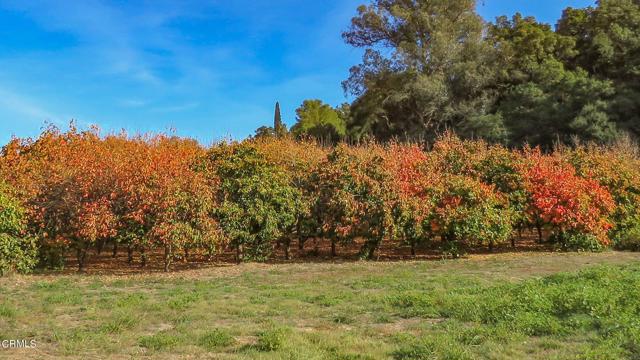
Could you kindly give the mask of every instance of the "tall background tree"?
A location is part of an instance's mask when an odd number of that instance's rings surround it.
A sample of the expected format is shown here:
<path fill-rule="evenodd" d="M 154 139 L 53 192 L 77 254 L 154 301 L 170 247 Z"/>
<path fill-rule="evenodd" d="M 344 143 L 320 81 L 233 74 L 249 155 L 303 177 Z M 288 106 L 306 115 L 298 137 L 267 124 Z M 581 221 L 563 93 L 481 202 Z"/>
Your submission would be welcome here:
<path fill-rule="evenodd" d="M 282 137 L 286 135 L 287 131 L 286 127 L 282 121 L 280 106 L 279 102 L 276 102 L 275 108 L 274 121 L 274 128 L 273 128 L 276 136 L 278 137 Z"/>
<path fill-rule="evenodd" d="M 291 132 L 297 137 L 311 137 L 324 142 L 332 143 L 343 139 L 346 134 L 346 123 L 345 118 L 348 111 L 344 105 L 336 110 L 327 104 L 325 104 L 320 100 L 305 100 L 300 107 L 296 110 L 297 118 L 297 123 L 291 128 Z"/>
<path fill-rule="evenodd" d="M 267 126 L 262 126 L 255 130 L 255 133 L 253 137 L 258 139 L 263 138 L 277 137 L 280 138 L 287 136 L 288 130 L 286 126 L 282 120 L 281 111 L 279 102 L 276 102 L 275 106 L 273 127 Z"/>
<path fill-rule="evenodd" d="M 396 137 L 409 140 L 432 139 L 447 129 L 454 129 L 463 136 L 479 136 L 497 140 L 505 139 L 505 130 L 500 118 L 491 113 L 496 92 L 493 86 L 495 77 L 494 64 L 494 51 L 484 39 L 485 23 L 475 11 L 476 4 L 475 0 L 423 0 L 411 1 L 389 0 L 374 0 L 369 6 L 359 6 L 357 16 L 353 18 L 350 28 L 342 34 L 346 43 L 365 50 L 362 64 L 351 68 L 349 78 L 342 84 L 346 92 L 357 97 L 351 108 L 352 122 L 349 135 L 357 139 L 369 135 L 384 140 Z"/>
<path fill-rule="evenodd" d="M 582 68 L 595 78 L 612 82 L 615 90 L 608 113 L 611 119 L 616 123 L 619 128 L 636 136 L 640 135 L 640 0 L 599 0 L 596 7 L 591 7 L 580 9 L 567 8 L 558 24 L 558 33 L 574 38 L 576 42 L 576 55 L 567 61 L 568 66 L 575 68 Z"/>
<path fill-rule="evenodd" d="M 477 13 L 475 0 L 374 0 L 368 5 L 360 6 L 348 30 L 342 34 L 346 43 L 365 50 L 362 63 L 353 67 L 343 86 L 347 93 L 355 96 L 347 123 L 347 135 L 356 139 L 371 136 L 383 141 L 395 138 L 403 140 L 430 140 L 449 128 L 464 138 L 476 137 L 517 146 L 527 143 L 549 149 L 557 142 L 570 144 L 576 141 L 610 143 L 624 132 L 640 136 L 640 0 L 599 0 L 595 6 L 582 9 L 567 8 L 555 28 L 519 14 L 512 18 L 500 17 L 493 23 L 484 22 Z"/>
<path fill-rule="evenodd" d="M 498 18 L 495 24 L 490 24 L 488 40 L 497 51 L 499 58 L 497 64 L 499 85 L 503 89 L 496 105 L 496 114 L 502 118 L 508 131 L 509 143 L 516 146 L 526 142 L 550 149 L 557 140 L 568 144 L 576 137 L 584 141 L 608 142 L 615 138 L 617 134 L 616 127 L 609 117 L 610 100 L 614 93 L 611 82 L 594 78 L 582 69 L 564 65 L 568 60 L 576 56 L 575 38 L 554 32 L 550 25 L 538 23 L 533 17 L 525 17 L 517 14 L 510 20 L 503 16 Z"/>

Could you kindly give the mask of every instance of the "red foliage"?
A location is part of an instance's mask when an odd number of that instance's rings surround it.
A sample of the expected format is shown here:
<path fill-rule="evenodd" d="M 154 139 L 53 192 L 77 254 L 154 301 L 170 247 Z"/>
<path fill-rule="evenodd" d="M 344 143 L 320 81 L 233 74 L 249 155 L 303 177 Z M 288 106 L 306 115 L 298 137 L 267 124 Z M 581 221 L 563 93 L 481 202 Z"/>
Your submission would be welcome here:
<path fill-rule="evenodd" d="M 186 223 L 198 222 L 198 227 L 213 220 L 192 209 L 203 203 L 194 200 L 214 201 L 203 175 L 193 169 L 194 162 L 204 154 L 204 149 L 195 141 L 162 135 L 130 137 L 124 134 L 101 137 L 97 129 L 81 132 L 72 127 L 65 134 L 54 128 L 47 129 L 37 140 L 14 140 L 4 148 L 0 169 L 0 174 L 19 190 L 28 208 L 33 226 L 39 232 L 44 246 L 69 246 L 78 252 L 79 265 L 82 269 L 85 251 L 93 244 L 112 239 L 131 242 L 139 246 L 175 245 L 177 239 L 170 232 Z M 180 215 L 176 209 L 183 209 Z"/>
<path fill-rule="evenodd" d="M 419 197 L 424 197 L 428 188 L 433 185 L 437 178 L 437 173 L 431 171 L 427 168 L 429 157 L 427 153 L 423 151 L 421 147 L 415 144 L 407 145 L 392 143 L 388 148 L 385 155 L 385 166 L 391 174 L 393 190 L 397 192 L 401 198 L 406 199 Z"/>
<path fill-rule="evenodd" d="M 579 177 L 574 167 L 557 156 L 553 155 L 544 155 L 538 150 L 526 151 L 526 161 L 522 169 L 526 189 L 531 195 L 531 202 L 529 210 L 532 214 L 560 231 L 577 231 L 582 233 L 595 235 L 603 245 L 608 245 L 609 241 L 607 233 L 612 226 L 608 219 L 608 215 L 614 210 L 615 204 L 610 193 L 594 179 Z"/>

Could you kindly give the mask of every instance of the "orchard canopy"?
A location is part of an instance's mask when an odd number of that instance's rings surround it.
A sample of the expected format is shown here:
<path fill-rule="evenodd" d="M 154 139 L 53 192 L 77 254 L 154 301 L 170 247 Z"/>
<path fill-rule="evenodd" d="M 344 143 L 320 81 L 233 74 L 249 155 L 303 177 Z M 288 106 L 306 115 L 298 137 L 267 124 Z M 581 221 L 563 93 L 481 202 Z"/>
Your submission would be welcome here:
<path fill-rule="evenodd" d="M 491 248 L 506 243 L 516 246 L 522 232 L 533 231 L 541 242 L 550 242 L 563 249 L 599 250 L 611 246 L 635 248 L 640 230 L 640 168 L 636 148 L 628 142 L 610 146 L 587 145 L 545 153 L 538 148 L 511 149 L 481 141 L 464 140 L 447 133 L 431 144 L 366 142 L 358 145 L 320 146 L 314 141 L 299 141 L 286 136 L 223 142 L 207 148 L 192 140 L 164 134 L 131 136 L 124 133 L 101 135 L 97 129 L 82 131 L 72 128 L 65 132 L 50 127 L 36 139 L 15 139 L 3 147 L 0 157 L 0 237 L 2 243 L 0 263 L 3 271 L 27 271 L 38 263 L 42 266 L 61 266 L 65 257 L 73 255 L 81 271 L 89 255 L 107 245 L 127 249 L 130 263 L 137 259 L 143 267 L 150 252 L 162 251 L 167 271 L 175 259 L 187 260 L 191 253 L 211 257 L 232 250 L 238 261 L 261 261 L 273 258 L 276 249 L 283 249 L 287 259 L 292 242 L 302 249 L 309 238 L 330 240 L 334 257 L 343 246 L 360 246 L 360 257 L 374 259 L 381 245 L 410 249 L 414 254 L 424 248 L 440 248 L 443 254 L 456 256 L 471 248 Z"/>

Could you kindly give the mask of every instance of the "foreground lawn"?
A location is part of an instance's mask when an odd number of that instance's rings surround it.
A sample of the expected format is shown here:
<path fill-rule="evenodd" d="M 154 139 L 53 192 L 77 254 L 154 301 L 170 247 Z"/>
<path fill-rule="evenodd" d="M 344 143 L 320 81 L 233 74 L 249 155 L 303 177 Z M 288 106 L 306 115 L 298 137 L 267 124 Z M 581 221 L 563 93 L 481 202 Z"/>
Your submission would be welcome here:
<path fill-rule="evenodd" d="M 0 280 L 0 339 L 37 339 L 37 349 L 0 350 L 0 358 L 137 358 L 312 359 L 637 359 L 640 355 L 640 254 L 610 252 L 601 254 L 552 254 L 536 253 L 474 257 L 466 260 L 425 262 L 264 265 L 255 264 L 184 272 L 165 275 L 105 276 L 53 275 L 16 276 Z"/>

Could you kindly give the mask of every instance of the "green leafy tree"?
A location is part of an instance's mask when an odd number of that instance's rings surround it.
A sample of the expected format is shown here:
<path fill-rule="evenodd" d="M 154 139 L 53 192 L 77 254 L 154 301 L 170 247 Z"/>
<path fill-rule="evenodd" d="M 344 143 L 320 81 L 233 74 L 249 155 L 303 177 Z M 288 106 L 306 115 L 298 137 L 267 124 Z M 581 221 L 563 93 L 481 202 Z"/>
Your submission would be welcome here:
<path fill-rule="evenodd" d="M 19 203 L 11 194 L 10 190 L 7 186 L 0 183 L 0 276 L 13 272 L 27 273 L 37 264 L 37 247 L 35 239 L 27 235 L 26 228 L 26 219 L 24 210 Z"/>
<path fill-rule="evenodd" d="M 266 126 L 262 126 L 255 130 L 254 138 L 258 139 L 263 138 L 275 137 L 276 135 L 274 128 Z"/>
<path fill-rule="evenodd" d="M 496 93 L 492 88 L 495 76 L 494 65 L 494 51 L 484 39 L 485 24 L 475 10 L 477 3 L 473 0 L 424 0 L 412 1 L 390 0 L 375 0 L 368 6 L 360 6 L 351 26 L 342 36 L 348 45 L 365 49 L 363 62 L 351 69 L 350 76 L 343 84 L 345 91 L 357 97 L 352 105 L 350 129 L 350 135 L 357 139 L 371 135 L 384 140 L 396 137 L 415 140 L 432 139 L 447 129 L 453 129 L 464 136 L 474 137 L 481 136 L 499 140 L 504 139 L 505 133 L 500 117 L 492 114 L 491 109 Z"/>
<path fill-rule="evenodd" d="M 498 55 L 501 62 L 499 68 L 501 81 L 515 85 L 525 83 L 534 79 L 540 65 L 552 60 L 564 61 L 576 55 L 575 44 L 575 39 L 554 32 L 550 25 L 537 22 L 534 17 L 524 17 L 518 13 L 510 19 L 505 16 L 498 17 L 494 23 L 489 26 L 489 35 L 487 39 L 492 46 L 499 49 Z"/>
<path fill-rule="evenodd" d="M 344 108 L 339 111 L 324 103 L 320 100 L 305 100 L 300 107 L 296 110 L 297 116 L 297 122 L 291 129 L 292 133 L 298 137 L 310 136 L 319 140 L 330 142 L 334 142 L 342 139 L 346 134 L 346 125 L 345 116 L 347 116 Z"/>
<path fill-rule="evenodd" d="M 491 28 L 488 39 L 499 52 L 500 83 L 505 90 L 497 106 L 497 112 L 504 120 L 512 145 L 519 145 L 525 142 L 535 145 L 541 145 L 549 150 L 557 140 L 568 144 L 575 138 L 585 141 L 607 142 L 612 140 L 617 134 L 615 123 L 609 117 L 610 100 L 614 94 L 614 88 L 610 82 L 594 78 L 585 71 L 579 68 L 572 70 L 565 65 L 566 60 L 576 56 L 575 38 L 554 32 L 549 25 L 539 23 L 532 17 L 524 18 L 517 13 L 511 20 L 501 16 Z"/>
<path fill-rule="evenodd" d="M 618 134 L 615 123 L 611 121 L 608 112 L 610 105 L 609 100 L 615 91 L 610 83 L 592 78 L 584 70 L 568 71 L 558 61 L 550 61 L 541 65 L 534 73 L 536 80 L 515 86 L 509 90 L 500 104 L 499 109 L 509 130 L 511 145 L 520 145 L 526 142 L 533 145 L 539 145 L 546 149 L 551 149 L 555 142 L 571 143 L 576 139 L 587 141 L 608 142 L 614 139 Z"/>
<path fill-rule="evenodd" d="M 568 62 L 570 66 L 583 68 L 592 75 L 600 79 L 612 81 L 616 90 L 615 95 L 611 101 L 610 116 L 615 120 L 619 127 L 637 136 L 640 135 L 640 80 L 640 0 L 599 0 L 596 7 L 590 7 L 582 9 L 569 8 L 565 10 L 558 26 L 558 33 L 574 38 L 576 42 L 577 54 Z"/>
<path fill-rule="evenodd" d="M 288 174 L 292 185 L 300 192 L 301 196 L 297 199 L 296 222 L 283 236 L 278 242 L 283 248 L 286 261 L 290 259 L 290 246 L 295 234 L 298 241 L 298 249 L 301 254 L 304 250 L 304 246 L 307 241 L 312 238 L 316 239 L 322 236 L 317 214 L 313 214 L 312 210 L 317 200 L 318 194 L 318 185 L 313 176 L 317 168 L 326 158 L 326 147 L 318 146 L 317 142 L 310 140 L 302 142 L 289 137 L 279 139 L 269 138 L 252 141 L 271 164 L 275 164 Z"/>
<path fill-rule="evenodd" d="M 219 207 L 217 211 L 221 228 L 236 250 L 238 260 L 264 260 L 271 254 L 273 244 L 282 237 L 285 231 L 295 223 L 296 217 L 297 202 L 301 195 L 297 189 L 292 186 L 287 174 L 282 169 L 271 163 L 250 143 L 228 145 L 222 144 L 210 150 L 208 168 L 219 181 Z"/>

